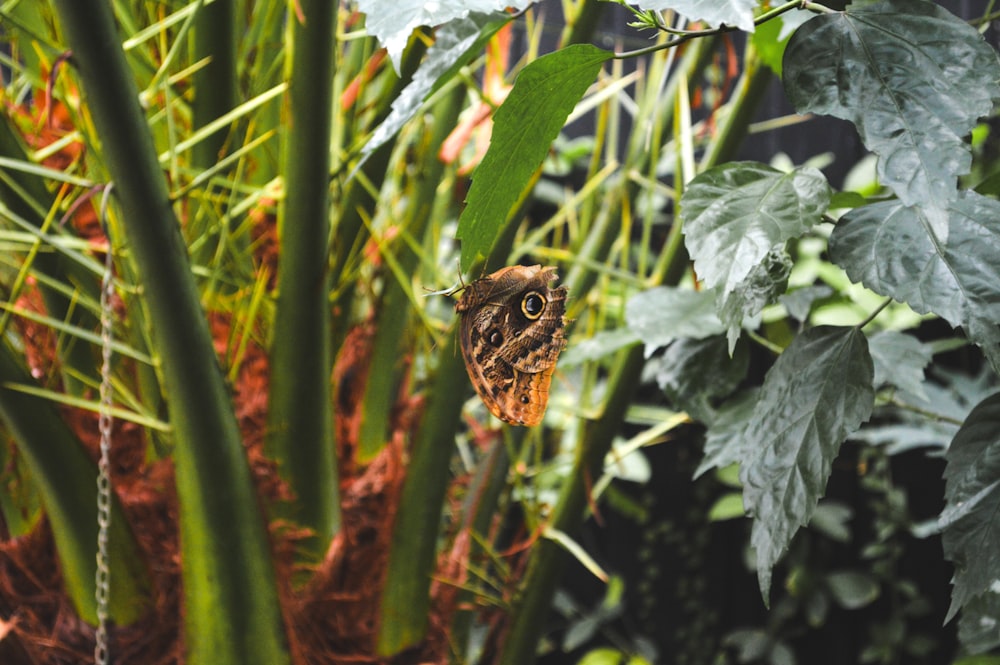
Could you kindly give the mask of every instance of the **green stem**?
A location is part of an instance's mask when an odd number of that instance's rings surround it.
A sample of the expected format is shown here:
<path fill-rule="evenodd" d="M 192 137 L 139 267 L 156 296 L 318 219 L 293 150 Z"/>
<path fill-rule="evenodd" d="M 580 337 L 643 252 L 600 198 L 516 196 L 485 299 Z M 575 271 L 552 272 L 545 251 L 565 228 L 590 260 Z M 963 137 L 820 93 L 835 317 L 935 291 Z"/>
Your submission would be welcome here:
<path fill-rule="evenodd" d="M 274 331 L 271 343 L 271 388 L 269 408 L 267 451 L 279 463 L 279 470 L 296 500 L 278 507 L 278 513 L 313 532 L 298 550 L 307 563 L 319 563 L 340 523 L 339 500 L 331 406 L 329 281 L 327 243 L 330 230 L 329 172 L 334 51 L 330 36 L 336 32 L 337 5 L 326 0 L 301 0 L 299 8 L 306 20 L 300 21 L 291 12 L 288 17 L 288 68 L 289 90 L 285 106 L 287 131 L 281 158 L 287 193 L 279 210 L 280 261 Z"/>
<path fill-rule="evenodd" d="M 110 4 L 103 0 L 55 0 L 64 34 L 68 41 L 101 146 L 101 153 L 114 183 L 123 228 L 141 280 L 176 437 L 175 457 L 183 569 L 187 664 L 281 664 L 289 661 L 268 540 L 254 491 L 240 433 L 192 275 L 190 265 L 146 119 L 140 107 L 135 80 L 126 64 Z"/>

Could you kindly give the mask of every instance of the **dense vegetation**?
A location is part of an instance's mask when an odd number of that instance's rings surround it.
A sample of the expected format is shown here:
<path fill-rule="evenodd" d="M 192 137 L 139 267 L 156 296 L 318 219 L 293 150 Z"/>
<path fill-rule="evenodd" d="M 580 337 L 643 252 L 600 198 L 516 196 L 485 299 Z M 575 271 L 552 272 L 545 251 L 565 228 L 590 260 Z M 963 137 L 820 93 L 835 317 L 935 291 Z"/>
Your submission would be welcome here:
<path fill-rule="evenodd" d="M 91 659 L 106 626 L 113 663 L 529 662 L 539 654 L 582 662 L 1000 662 L 1000 521 L 1000 207 L 993 103 L 1000 98 L 1000 59 L 982 35 L 995 15 L 961 19 L 928 0 L 883 0 L 838 10 L 819 2 L 651 2 L 627 10 L 601 2 L 564 3 L 565 28 L 522 0 L 503 13 L 486 3 L 436 8 L 365 0 L 354 10 L 321 0 L 176 2 L 49 0 L 0 6 L 4 80 L 0 148 L 2 342 L 0 351 L 0 661 L 73 664 Z M 453 301 L 438 292 L 516 262 L 557 266 L 570 295 L 568 337 L 542 427 L 500 427 L 473 396 L 456 342 Z M 841 184 L 828 182 L 823 154 L 804 163 L 735 161 L 747 135 L 810 120 L 810 114 L 842 118 L 870 151 Z M 735 592 L 747 571 L 758 578 L 750 616 L 728 613 L 696 580 Z M 672 604 L 642 584 L 658 575 L 690 580 L 677 613 L 649 619 L 649 607 Z M 607 566 L 598 541 L 624 518 L 643 544 Z M 642 45 L 632 50 L 593 46 L 611 8 Z M 938 544 L 955 569 L 949 607 L 913 560 L 941 562 Z M 759 100 L 774 82 L 799 114 L 753 123 Z M 684 505 L 648 500 L 669 457 Z M 597 602 L 559 588 L 566 571 L 600 582 Z M 725 573 L 703 555 L 720 532 L 730 537 Z M 110 505 L 99 504 L 97 486 L 113 488 Z M 898 479 L 899 470 L 920 470 L 919 483 Z M 688 634 L 682 651 L 666 635 Z"/>

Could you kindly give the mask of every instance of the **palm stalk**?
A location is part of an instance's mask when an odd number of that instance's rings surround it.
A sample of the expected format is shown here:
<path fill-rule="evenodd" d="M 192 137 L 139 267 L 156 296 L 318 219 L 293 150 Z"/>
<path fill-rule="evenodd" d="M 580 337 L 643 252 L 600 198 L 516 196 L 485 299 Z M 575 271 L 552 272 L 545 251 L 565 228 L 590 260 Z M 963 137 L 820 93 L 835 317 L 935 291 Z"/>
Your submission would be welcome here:
<path fill-rule="evenodd" d="M 304 22 L 289 14 L 287 69 L 289 88 L 285 109 L 287 132 L 281 158 L 287 193 L 279 209 L 280 262 L 275 322 L 271 346 L 271 381 L 268 450 L 297 500 L 280 508 L 278 512 L 313 531 L 301 549 L 307 561 L 318 562 L 341 524 L 331 411 L 329 278 L 327 240 L 330 232 L 329 185 L 332 85 L 335 63 L 332 36 L 336 29 L 337 6 L 324 0 L 307 0 L 299 4 Z"/>
<path fill-rule="evenodd" d="M 143 288 L 176 440 L 174 455 L 179 508 L 185 608 L 185 636 L 188 663 L 258 663 L 272 665 L 289 661 L 268 540 L 251 481 L 238 426 L 199 300 L 186 251 L 135 84 L 125 60 L 109 4 L 101 0 L 56 0 L 55 4 L 102 147 L 118 203 L 120 218 Z"/>

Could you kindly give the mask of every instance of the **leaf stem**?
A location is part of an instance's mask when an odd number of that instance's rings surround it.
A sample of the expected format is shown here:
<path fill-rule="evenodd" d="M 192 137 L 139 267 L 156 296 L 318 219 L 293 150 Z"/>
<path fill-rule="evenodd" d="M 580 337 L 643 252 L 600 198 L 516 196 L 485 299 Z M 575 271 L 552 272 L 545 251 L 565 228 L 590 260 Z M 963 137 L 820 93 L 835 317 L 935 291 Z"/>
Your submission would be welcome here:
<path fill-rule="evenodd" d="M 668 33 L 678 35 L 675 39 L 640 49 L 614 54 L 613 59 L 626 59 L 646 55 L 661 50 L 669 49 L 695 38 L 721 34 L 739 30 L 739 28 L 723 24 L 716 28 L 686 31 L 663 28 Z M 797 8 L 826 13 L 833 12 L 829 8 L 819 4 L 800 0 L 792 0 L 762 14 L 754 19 L 754 25 L 757 26 L 782 14 Z"/>
<path fill-rule="evenodd" d="M 862 329 L 875 319 L 879 313 L 892 303 L 893 299 L 891 298 L 886 298 L 866 319 L 859 323 L 855 328 L 859 330 Z"/>

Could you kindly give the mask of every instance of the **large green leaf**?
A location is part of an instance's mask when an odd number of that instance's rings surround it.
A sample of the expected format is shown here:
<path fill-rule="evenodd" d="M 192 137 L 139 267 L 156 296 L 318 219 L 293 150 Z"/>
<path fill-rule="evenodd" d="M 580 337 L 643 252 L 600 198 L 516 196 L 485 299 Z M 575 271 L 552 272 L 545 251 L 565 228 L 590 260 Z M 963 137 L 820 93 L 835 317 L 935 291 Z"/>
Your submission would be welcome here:
<path fill-rule="evenodd" d="M 828 114 L 854 122 L 866 146 L 879 156 L 878 173 L 882 182 L 891 187 L 905 204 L 949 200 L 956 196 L 956 177 L 969 171 L 972 156 L 963 139 L 981 117 L 989 113 L 994 99 L 1000 96 L 1000 65 L 997 55 L 974 28 L 933 3 L 922 0 L 887 0 L 839 13 L 824 14 L 805 23 L 791 38 L 783 59 L 784 85 L 789 99 L 800 113 Z"/>
<path fill-rule="evenodd" d="M 956 434 L 946 454 L 947 466 L 944 475 L 946 483 L 946 507 L 939 519 L 939 525 L 943 526 L 943 544 L 945 556 L 955 564 L 952 601 L 946 620 L 950 620 L 960 608 L 972 599 L 988 591 L 993 583 L 1000 578 L 1000 490 L 1000 392 L 987 398 L 974 408 Z"/>
<path fill-rule="evenodd" d="M 878 293 L 906 303 L 919 313 L 936 313 L 954 326 L 962 326 L 968 335 L 989 353 L 995 352 L 1000 309 L 1000 203 L 973 192 L 964 192 L 941 211 L 922 210 L 894 201 L 871 204 L 847 213 L 838 224 L 830 238 L 831 259 L 845 269 L 849 277 Z"/>
<path fill-rule="evenodd" d="M 475 172 L 465 208 L 460 218 L 457 236 L 462 240 L 461 269 L 466 272 L 479 255 L 486 256 L 513 207 L 522 195 L 533 175 L 542 163 L 569 114 L 594 80 L 600 68 L 613 54 L 588 44 L 576 44 L 544 56 L 530 63 L 519 74 L 507 98 L 494 115 L 494 127 L 489 150 Z"/>
<path fill-rule="evenodd" d="M 739 476 L 744 484 L 744 506 L 754 518 L 751 541 L 756 553 L 760 587 L 766 602 L 769 592 L 772 569 L 800 526 L 808 523 L 824 490 L 831 471 L 832 462 L 845 438 L 870 417 L 874 402 L 873 367 L 865 335 L 856 328 L 823 326 L 808 330 L 794 339 L 766 375 L 753 416 L 745 431 L 746 457 Z"/>
<path fill-rule="evenodd" d="M 801 235 L 820 221 L 829 204 L 830 190 L 824 176 L 815 169 L 806 166 L 786 174 L 763 164 L 748 162 L 732 162 L 706 171 L 692 180 L 682 197 L 680 206 L 684 227 L 685 241 L 699 278 L 710 288 L 720 286 L 723 296 L 735 290 L 770 253 L 790 239 Z"/>

